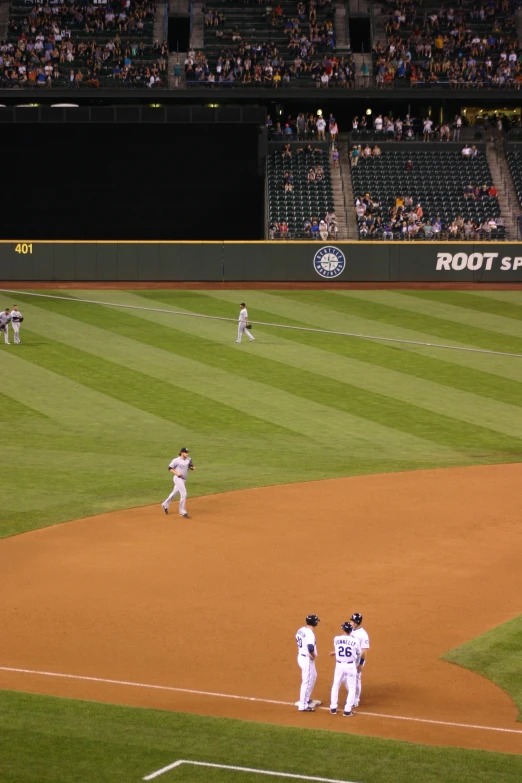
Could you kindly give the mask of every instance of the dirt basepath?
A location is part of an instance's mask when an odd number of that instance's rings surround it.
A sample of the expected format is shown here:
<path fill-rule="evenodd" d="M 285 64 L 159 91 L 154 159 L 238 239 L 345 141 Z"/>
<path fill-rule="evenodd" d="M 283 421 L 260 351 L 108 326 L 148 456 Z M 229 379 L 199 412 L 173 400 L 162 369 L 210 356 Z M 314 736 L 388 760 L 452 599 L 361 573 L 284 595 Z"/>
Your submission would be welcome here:
<path fill-rule="evenodd" d="M 443 652 L 519 614 L 522 499 L 522 464 L 359 477 L 224 494 L 189 501 L 192 520 L 181 520 L 175 507 L 167 518 L 159 505 L 88 518 L 0 541 L 0 568 L 4 579 L 0 599 L 0 666 L 115 680 L 116 684 L 0 670 L 0 687 L 105 701 L 409 740 L 418 742 L 522 753 L 522 725 L 516 723 L 516 709 L 508 697 L 490 682 L 438 659 Z M 349 721 L 323 710 L 305 716 L 295 709 L 300 679 L 295 657 L 294 634 L 308 612 L 318 612 L 319 679 L 314 695 L 328 705 L 333 665 L 327 653 L 340 624 L 355 611 L 363 612 L 372 643 L 359 714 Z M 129 682 L 163 686 L 157 689 L 132 687 Z M 225 694 L 254 697 L 255 701 L 224 698 Z"/>

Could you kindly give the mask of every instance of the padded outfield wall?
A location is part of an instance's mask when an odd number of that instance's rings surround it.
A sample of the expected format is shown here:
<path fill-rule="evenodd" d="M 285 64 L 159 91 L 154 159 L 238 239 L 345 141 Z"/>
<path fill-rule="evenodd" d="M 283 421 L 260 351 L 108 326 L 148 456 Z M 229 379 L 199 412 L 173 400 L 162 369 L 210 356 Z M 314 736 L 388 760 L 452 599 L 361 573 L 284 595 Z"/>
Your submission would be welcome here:
<path fill-rule="evenodd" d="M 339 242 L 334 244 L 303 242 L 182 242 L 10 241 L 0 241 L 0 281 L 142 281 L 159 282 L 182 281 L 237 282 L 299 282 L 464 282 L 522 282 L 522 243 L 370 242 Z"/>

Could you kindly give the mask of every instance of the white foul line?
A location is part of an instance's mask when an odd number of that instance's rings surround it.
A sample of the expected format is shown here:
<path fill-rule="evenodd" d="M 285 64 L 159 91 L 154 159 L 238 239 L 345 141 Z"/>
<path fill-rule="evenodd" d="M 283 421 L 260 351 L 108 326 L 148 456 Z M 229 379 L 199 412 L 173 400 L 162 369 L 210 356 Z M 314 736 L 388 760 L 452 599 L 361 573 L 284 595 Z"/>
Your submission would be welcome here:
<path fill-rule="evenodd" d="M 390 343 L 394 343 L 483 354 L 522 358 L 522 354 L 509 352 L 467 347 L 378 336 L 308 327 L 250 320 L 251 324 L 299 331 L 334 335 Z M 212 320 L 225 321 L 237 323 L 237 318 L 224 317 L 166 309 L 92 300 L 22 291 L 0 288 L 0 292 L 28 296 L 67 301 L 67 302 L 91 304 L 126 309 L 160 313 Z"/>
<path fill-rule="evenodd" d="M 212 763 L 183 760 L 179 760 L 171 764 L 148 775 L 143 778 L 145 782 L 153 779 L 184 764 L 203 767 L 222 769 L 279 777 L 289 778 L 310 781 L 315 781 L 321 783 L 353 783 L 353 781 L 339 780 L 329 778 L 309 776 L 304 775 L 264 770 L 260 769 Z"/>
<path fill-rule="evenodd" d="M 0 671 L 83 681 L 171 692 L 175 692 L 212 697 L 291 707 L 295 707 L 295 702 L 290 702 L 231 694 L 222 693 L 160 685 L 118 680 L 88 676 L 35 670 L 20 668 L 0 666 Z M 453 727 L 516 734 L 522 735 L 522 730 L 463 723 L 394 715 L 357 710 L 357 716 L 361 715 L 386 719 L 407 721 Z M 328 710 L 325 706 L 322 710 Z"/>

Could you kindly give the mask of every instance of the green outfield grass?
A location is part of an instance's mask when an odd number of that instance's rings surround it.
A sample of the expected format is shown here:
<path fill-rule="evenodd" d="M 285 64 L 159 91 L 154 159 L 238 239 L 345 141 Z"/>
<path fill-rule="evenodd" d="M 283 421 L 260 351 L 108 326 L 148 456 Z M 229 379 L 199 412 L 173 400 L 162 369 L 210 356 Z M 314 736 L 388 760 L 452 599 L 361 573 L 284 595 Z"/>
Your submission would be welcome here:
<path fill-rule="evenodd" d="M 262 327 L 255 328 L 256 344 L 235 345 L 235 324 L 143 311 L 109 309 L 75 301 L 88 299 L 236 318 L 240 301 L 245 300 L 253 320 L 508 352 L 522 353 L 522 294 L 517 292 L 283 291 L 152 291 L 57 291 L 67 301 L 15 297 L 25 317 L 21 346 L 0 346 L 1 377 L 0 432 L 9 457 L 4 466 L 0 512 L 0 536 L 7 536 L 96 513 L 160 502 L 171 487 L 166 465 L 182 446 L 189 446 L 198 469 L 189 479 L 191 496 L 266 485 L 357 474 L 522 461 L 522 359 L 362 340 L 339 336 Z M 340 735 L 0 692 L 0 780 L 4 783 L 132 781 L 181 757 L 372 783 L 424 783 L 519 782 L 522 778 L 522 757 L 419 746 Z M 446 657 L 492 678 L 520 704 L 520 693 L 512 663 L 492 672 L 484 662 L 492 649 L 485 643 L 482 657 L 463 647 Z M 187 780 L 252 781 L 252 775 L 186 768 L 158 780 L 175 783 Z M 520 636 L 510 636 L 510 643 L 520 646 Z M 0 307 L 16 303 L 4 296 Z M 318 452 L 328 457 L 317 463 Z"/>
<path fill-rule="evenodd" d="M 522 639 L 522 615 L 507 622 L 446 653 L 441 657 L 446 661 L 457 664 L 481 675 L 492 681 L 509 694 L 519 710 L 518 721 L 522 720 L 522 665 L 521 661 Z"/>
<path fill-rule="evenodd" d="M 0 727 L 2 734 L 0 772 L 2 783 L 136 783 L 146 775 L 181 758 L 367 783 L 519 783 L 522 778 L 522 756 L 447 748 L 439 748 L 308 729 L 289 728 L 232 720 L 202 717 L 177 713 L 129 708 L 0 691 Z M 181 783 L 200 780 L 215 783 L 261 783 L 272 778 L 242 773 L 186 767 L 157 778 L 163 783 Z M 273 778 L 276 783 L 285 779 Z"/>
<path fill-rule="evenodd" d="M 80 304 L 76 299 L 95 299 L 148 307 L 171 308 L 192 313 L 236 317 L 239 301 L 245 299 L 254 320 L 522 353 L 522 299 L 519 293 L 402 292 L 394 291 L 263 292 L 121 291 L 67 291 L 67 302 L 20 295 L 16 299 L 25 316 L 22 346 L 0 346 L 2 381 L 0 425 L 4 443 L 16 444 L 24 456 L 12 465 L 0 512 L 0 535 L 4 536 L 87 515 L 161 501 L 170 485 L 166 466 L 182 445 L 190 447 L 198 469 L 189 482 L 191 495 L 337 476 L 522 460 L 522 359 L 354 339 L 341 336 L 258 327 L 256 344 L 236 346 L 234 323 Z M 330 457 L 319 468 L 313 455 L 326 448 Z"/>

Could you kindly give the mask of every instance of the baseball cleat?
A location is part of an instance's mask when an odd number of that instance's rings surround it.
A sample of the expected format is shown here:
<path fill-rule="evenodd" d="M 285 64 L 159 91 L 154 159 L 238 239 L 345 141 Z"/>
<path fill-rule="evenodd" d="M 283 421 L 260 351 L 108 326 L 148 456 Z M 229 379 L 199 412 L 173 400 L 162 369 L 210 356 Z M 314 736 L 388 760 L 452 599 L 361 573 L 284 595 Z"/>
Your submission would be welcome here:
<path fill-rule="evenodd" d="M 308 704 L 311 706 L 316 707 L 321 706 L 322 702 L 319 700 L 309 700 Z"/>
<path fill-rule="evenodd" d="M 303 710 L 298 710 L 301 712 L 315 712 L 315 709 L 312 707 L 308 706 Z"/>
<path fill-rule="evenodd" d="M 358 701 L 354 702 L 353 708 L 354 707 L 359 707 L 359 701 Z"/>
<path fill-rule="evenodd" d="M 188 513 L 183 513 L 179 515 L 182 517 L 187 518 L 191 519 L 190 518 L 190 517 Z"/>
<path fill-rule="evenodd" d="M 332 708 L 331 707 L 330 712 L 332 715 L 336 715 L 337 714 L 337 710 L 336 708 Z"/>
<path fill-rule="evenodd" d="M 237 340 L 236 339 L 235 343 L 238 344 L 241 342 Z"/>
<path fill-rule="evenodd" d="M 162 508 L 165 514 L 168 515 L 168 508 L 166 508 L 162 503 Z"/>
<path fill-rule="evenodd" d="M 349 717 L 354 715 L 355 714 L 351 711 L 344 711 L 343 714 L 344 717 Z"/>

